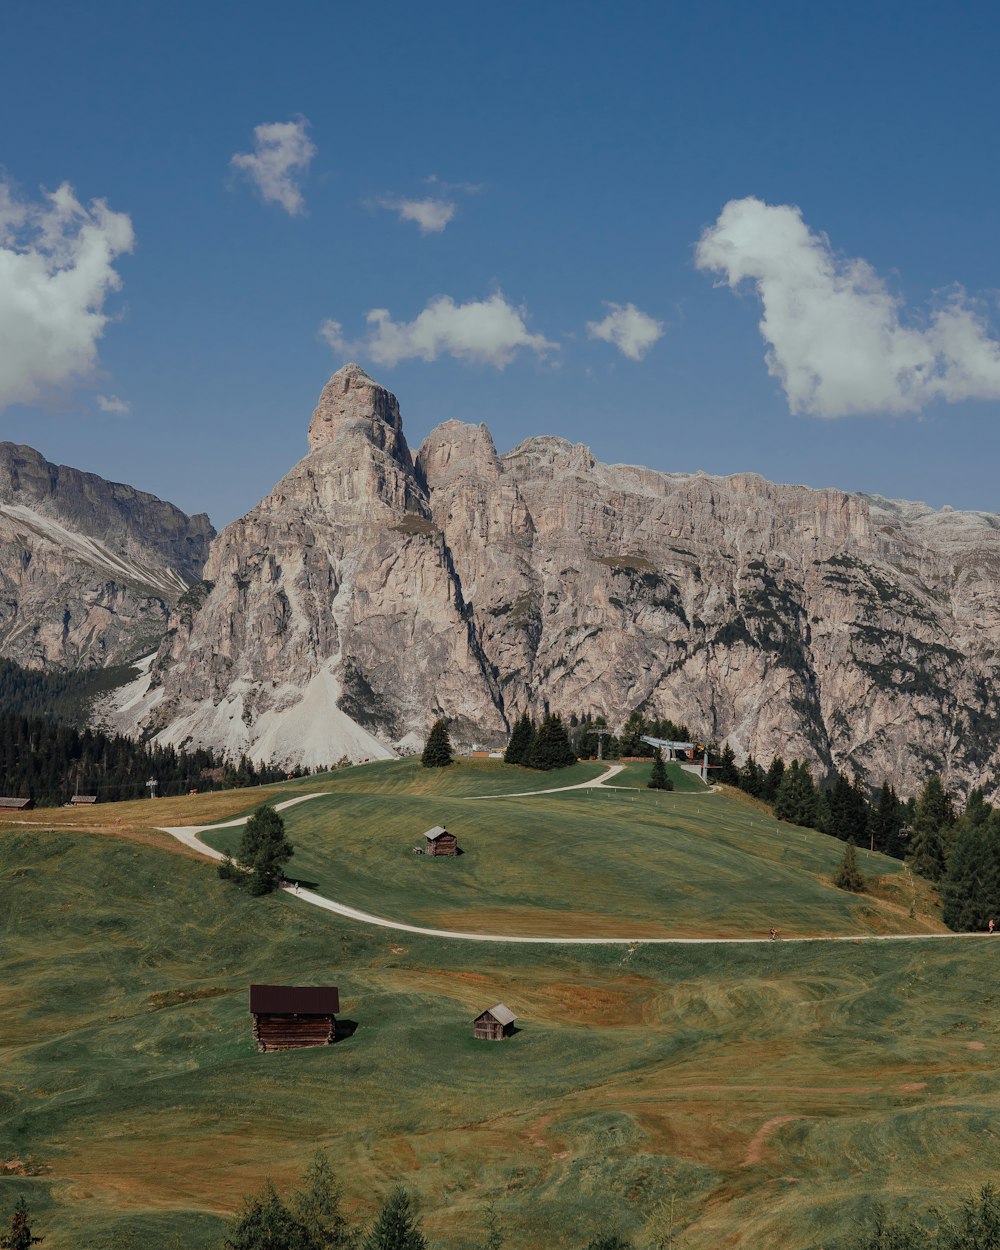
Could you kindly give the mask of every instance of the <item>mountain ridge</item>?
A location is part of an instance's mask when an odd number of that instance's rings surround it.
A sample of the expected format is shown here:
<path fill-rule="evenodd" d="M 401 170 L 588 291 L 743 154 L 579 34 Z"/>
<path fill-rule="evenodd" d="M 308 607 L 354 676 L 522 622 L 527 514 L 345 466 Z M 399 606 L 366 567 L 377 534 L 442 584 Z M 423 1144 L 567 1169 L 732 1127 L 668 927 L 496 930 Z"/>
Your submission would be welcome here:
<path fill-rule="evenodd" d="M 411 454 L 394 395 L 352 364 L 328 381 L 310 423 L 310 450 L 257 506 L 214 539 L 203 576 L 211 585 L 200 608 L 174 611 L 143 691 L 133 691 L 133 726 L 178 745 L 186 741 L 310 766 L 416 748 L 435 716 L 450 715 L 457 741 L 498 744 L 520 711 L 604 714 L 614 723 L 638 705 L 747 754 L 804 758 L 912 793 L 933 764 L 961 791 L 979 783 L 993 792 L 1000 776 L 1000 718 L 993 699 L 1000 659 L 1000 518 L 824 488 L 774 484 L 757 474 L 665 474 L 638 466 L 604 465 L 586 446 L 537 435 L 500 455 L 486 426 L 449 421 L 435 428 Z"/>

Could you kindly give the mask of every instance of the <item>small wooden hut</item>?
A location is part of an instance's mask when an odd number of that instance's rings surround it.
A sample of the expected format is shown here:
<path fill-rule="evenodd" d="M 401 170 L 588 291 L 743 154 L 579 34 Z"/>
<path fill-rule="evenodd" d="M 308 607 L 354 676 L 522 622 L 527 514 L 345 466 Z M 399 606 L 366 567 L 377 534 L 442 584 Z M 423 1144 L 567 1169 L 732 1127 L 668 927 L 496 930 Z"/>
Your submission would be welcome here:
<path fill-rule="evenodd" d="M 250 985 L 249 1008 L 253 1018 L 253 1035 L 259 1053 L 332 1044 L 336 1035 L 336 1014 L 339 1010 L 339 995 L 337 987 L 317 987 L 276 985 Z"/>
<path fill-rule="evenodd" d="M 20 797 L 0 797 L 0 809 L 25 811 L 34 808 L 34 801 L 31 797 L 26 798 Z"/>
<path fill-rule="evenodd" d="M 479 1015 L 474 1022 L 474 1038 L 488 1040 L 503 1040 L 513 1035 L 516 1016 L 501 1002 Z"/>
<path fill-rule="evenodd" d="M 69 806 L 74 806 L 91 805 L 97 802 L 97 795 L 87 795 L 75 794 L 70 798 Z"/>
<path fill-rule="evenodd" d="M 454 856 L 458 855 L 457 838 L 440 825 L 427 830 L 424 836 L 427 841 L 425 854 L 433 856 Z"/>

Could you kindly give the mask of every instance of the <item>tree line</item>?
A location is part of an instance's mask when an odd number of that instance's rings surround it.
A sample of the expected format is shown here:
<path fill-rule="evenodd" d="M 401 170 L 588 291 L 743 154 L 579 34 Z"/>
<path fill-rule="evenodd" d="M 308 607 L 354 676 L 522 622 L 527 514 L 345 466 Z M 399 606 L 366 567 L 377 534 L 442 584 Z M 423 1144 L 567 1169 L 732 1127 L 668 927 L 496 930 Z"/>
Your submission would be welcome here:
<path fill-rule="evenodd" d="M 0 718 L 0 793 L 8 797 L 32 798 L 41 805 L 65 804 L 74 793 L 94 795 L 101 801 L 117 801 L 148 796 L 147 780 L 155 779 L 159 796 L 184 794 L 192 789 L 205 790 L 261 785 L 287 779 L 287 771 L 258 765 L 245 757 L 230 764 L 205 749 L 176 751 L 173 747 L 139 743 L 120 735 L 110 735 L 94 729 L 79 729 L 55 720 L 3 714 Z"/>
<path fill-rule="evenodd" d="M 343 1194 L 325 1153 L 316 1152 L 299 1186 L 284 1200 L 268 1180 L 259 1192 L 245 1199 L 237 1219 L 221 1243 L 219 1250 L 430 1250 L 415 1199 L 402 1187 L 394 1188 L 365 1228 L 356 1227 L 344 1210 Z M 920 1217 L 891 1218 L 881 1204 L 875 1204 L 862 1228 L 847 1241 L 837 1243 L 845 1250 L 1000 1250 L 1000 1195 L 989 1183 L 950 1211 L 932 1208 Z M 591 1238 L 580 1250 L 665 1250 L 683 1246 L 683 1233 L 675 1234 L 672 1210 L 667 1229 L 654 1228 L 652 1242 L 635 1243 L 611 1227 Z M 28 1250 L 45 1239 L 32 1233 L 30 1213 L 23 1198 L 19 1198 L 6 1233 L 0 1233 L 2 1250 Z M 478 1234 L 468 1244 L 468 1250 L 514 1250 L 495 1207 L 486 1205 Z"/>

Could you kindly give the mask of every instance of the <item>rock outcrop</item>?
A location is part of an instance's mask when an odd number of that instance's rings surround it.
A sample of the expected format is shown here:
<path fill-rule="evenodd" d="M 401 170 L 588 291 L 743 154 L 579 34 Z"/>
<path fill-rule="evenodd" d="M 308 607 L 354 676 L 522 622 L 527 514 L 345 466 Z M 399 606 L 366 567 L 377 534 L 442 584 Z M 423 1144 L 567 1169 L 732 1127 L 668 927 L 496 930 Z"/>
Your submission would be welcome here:
<path fill-rule="evenodd" d="M 323 392 L 309 431 L 309 453 L 254 510 L 215 539 L 204 575 L 212 587 L 202 605 L 183 604 L 142 688 L 131 692 L 133 722 L 175 743 L 190 741 L 287 763 L 327 764 L 345 752 L 357 758 L 417 745 L 437 715 L 450 715 L 457 740 L 497 743 L 521 709 L 603 714 L 614 724 L 638 706 L 765 760 L 775 753 L 843 767 L 876 785 L 889 776 L 904 793 L 913 792 L 933 765 L 959 790 L 980 784 L 995 792 L 1000 776 L 1000 717 L 995 700 L 1000 634 L 1000 517 L 778 484 L 750 475 L 716 478 L 600 464 L 586 448 L 553 438 L 532 438 L 501 457 L 485 427 L 450 421 L 434 430 L 412 460 L 394 397 L 353 364 L 337 372 Z"/>
<path fill-rule="evenodd" d="M 131 487 L 51 463 L 30 447 L 0 442 L 0 653 L 27 667 L 68 669 L 124 663 L 157 646 L 166 628 L 170 608 L 199 579 L 214 531 L 204 514 L 190 518 L 174 506 Z"/>

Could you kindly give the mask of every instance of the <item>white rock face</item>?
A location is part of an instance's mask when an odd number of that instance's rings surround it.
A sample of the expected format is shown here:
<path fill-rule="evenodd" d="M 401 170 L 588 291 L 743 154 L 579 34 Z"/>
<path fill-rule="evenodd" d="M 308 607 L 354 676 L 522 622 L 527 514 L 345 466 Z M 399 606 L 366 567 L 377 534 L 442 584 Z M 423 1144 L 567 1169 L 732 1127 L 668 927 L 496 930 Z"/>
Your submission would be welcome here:
<path fill-rule="evenodd" d="M 497 743 L 521 709 L 603 714 L 614 724 L 639 705 L 766 761 L 775 753 L 841 766 L 877 785 L 888 776 L 904 794 L 913 792 L 933 765 L 960 791 L 981 783 L 994 793 L 1000 774 L 1000 717 L 995 698 L 1000 640 L 1000 517 L 767 482 L 750 474 L 721 479 L 602 464 L 583 446 L 537 437 L 499 457 L 487 429 L 449 421 L 432 432 L 412 462 L 395 398 L 352 364 L 336 373 L 321 395 L 309 432 L 310 452 L 248 516 L 228 527 L 213 543 L 204 577 L 214 585 L 201 607 L 190 603 L 171 615 L 172 630 L 151 667 L 145 722 L 173 743 L 192 742 L 283 762 L 328 763 L 345 753 L 357 758 L 420 742 L 435 717 L 449 715 L 458 742 Z"/>
<path fill-rule="evenodd" d="M 124 485 L 50 463 L 30 447 L 0 442 L 0 654 L 31 668 L 73 669 L 131 661 L 143 648 L 156 647 L 166 627 L 169 609 L 199 576 L 214 532 L 205 516 L 190 518 L 168 503 Z"/>

